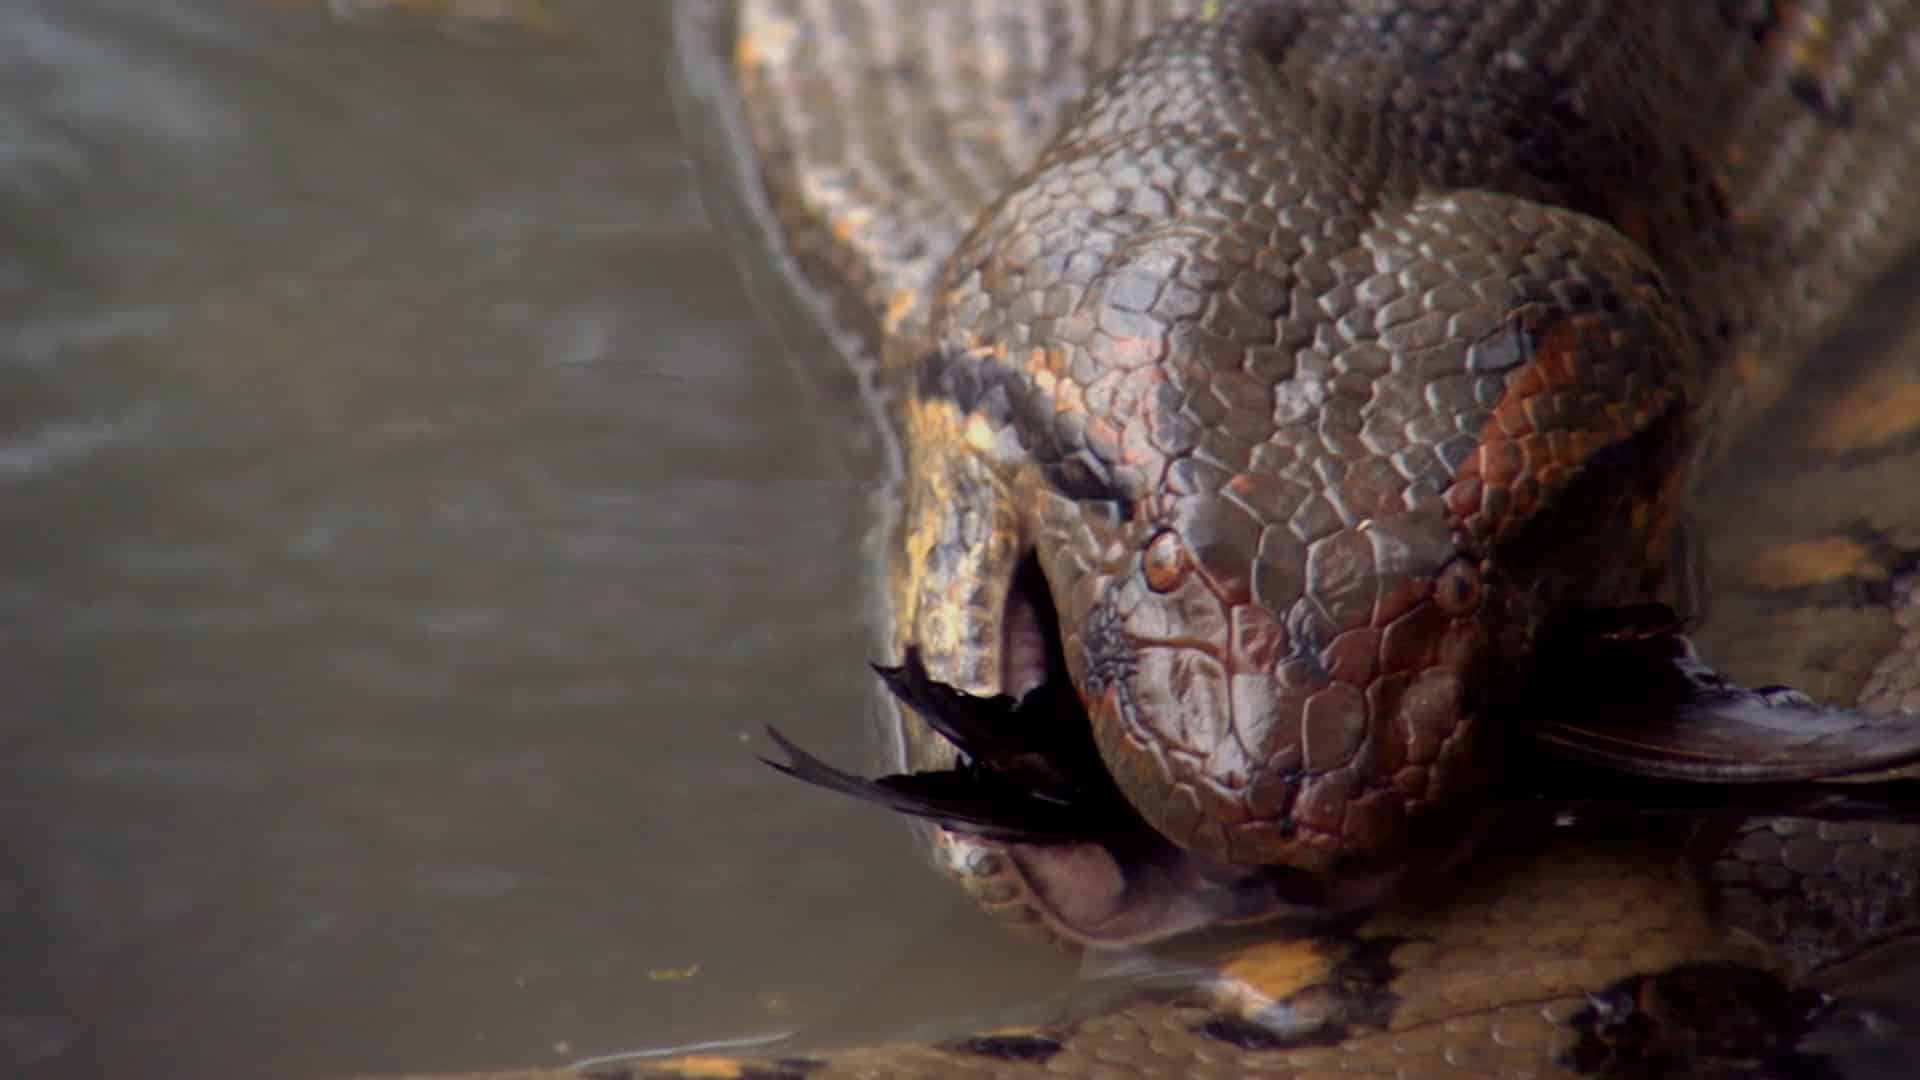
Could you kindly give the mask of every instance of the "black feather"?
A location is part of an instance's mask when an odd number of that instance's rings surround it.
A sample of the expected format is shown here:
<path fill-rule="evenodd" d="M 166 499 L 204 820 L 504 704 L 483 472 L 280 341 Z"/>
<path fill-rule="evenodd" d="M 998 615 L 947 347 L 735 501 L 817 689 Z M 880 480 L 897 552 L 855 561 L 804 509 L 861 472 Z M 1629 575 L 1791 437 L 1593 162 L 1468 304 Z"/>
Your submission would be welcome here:
<path fill-rule="evenodd" d="M 1534 672 L 1511 725 L 1529 736 L 1533 749 L 1547 756 L 1635 776 L 1700 784 L 1775 784 L 1805 782 L 1890 770 L 1920 762 L 1920 715 L 1875 716 L 1848 709 L 1824 707 L 1785 687 L 1747 688 L 1704 665 L 1683 633 L 1683 622 L 1658 604 L 1631 608 L 1566 617 L 1542 634 Z"/>
<path fill-rule="evenodd" d="M 770 725 L 766 731 L 790 759 L 787 764 L 762 757 L 769 766 L 796 779 L 933 822 L 952 830 L 1002 842 L 1053 844 L 1097 842 L 1103 830 L 1097 822 L 1089 822 L 1074 804 L 1024 787 L 992 772 L 968 766 L 950 770 L 889 775 L 870 780 L 837 769 L 805 752 Z"/>
<path fill-rule="evenodd" d="M 1147 828 L 1116 787 L 1100 759 L 1078 697 L 1063 679 L 1050 679 L 1018 701 L 1006 695 L 979 697 L 931 679 L 918 650 L 909 646 L 899 667 L 873 667 L 890 691 L 960 752 L 961 762 L 952 769 L 882 776 L 871 780 L 841 771 L 810 755 L 772 727 L 767 732 L 790 759 L 785 763 L 763 758 L 773 768 L 796 779 L 938 823 L 948 829 L 1002 842 L 1041 844 L 1109 843 Z"/>

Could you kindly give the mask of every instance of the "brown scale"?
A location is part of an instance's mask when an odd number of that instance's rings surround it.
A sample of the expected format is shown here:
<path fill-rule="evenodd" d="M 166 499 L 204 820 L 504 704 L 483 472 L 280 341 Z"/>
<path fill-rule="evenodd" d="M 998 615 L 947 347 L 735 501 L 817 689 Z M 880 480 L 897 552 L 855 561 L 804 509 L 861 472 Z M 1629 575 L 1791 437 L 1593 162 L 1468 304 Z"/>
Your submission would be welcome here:
<path fill-rule="evenodd" d="M 892 660 L 914 645 L 940 681 L 981 694 L 1017 688 L 1002 628 L 1026 605 L 1012 582 L 1035 557 L 1103 757 L 1132 802 L 1158 830 L 1216 866 L 1277 864 L 1355 882 L 1461 831 L 1505 733 L 1484 730 L 1477 703 L 1528 656 L 1539 624 L 1561 608 L 1661 598 L 1691 466 L 1723 446 L 1721 432 L 1783 382 L 1790 360 L 1906 242 L 1914 219 L 1916 135 L 1901 87 L 1902 39 L 1852 5 L 1484 4 L 1349 12 L 1339 3 L 932 4 L 908 21 L 877 0 L 826 5 L 765 0 L 743 5 L 739 59 L 747 118 L 787 242 L 896 388 L 966 360 L 975 388 L 962 400 L 903 392 L 907 511 L 893 559 Z M 998 845 L 940 832 L 943 862 L 1000 894 L 1013 865 Z M 955 754 L 905 716 L 909 768 L 938 769 Z M 1846 115 L 1807 104 L 1813 71 Z"/>
<path fill-rule="evenodd" d="M 1091 709 L 1102 752 L 1150 823 L 1204 857 L 1320 870 L 1383 856 L 1404 844 L 1403 818 L 1449 801 L 1479 773 L 1466 705 L 1479 671 L 1499 665 L 1497 628 L 1460 616 L 1442 633 L 1435 675 L 1367 694 L 1378 670 L 1380 592 L 1438 574 L 1454 558 L 1486 559 L 1507 533 L 1540 517 L 1593 449 L 1624 442 L 1653 420 L 1696 364 L 1658 275 L 1616 234 L 1529 197 L 1596 205 L 1582 173 L 1524 170 L 1499 109 L 1529 109 L 1553 82 L 1538 72 L 1488 119 L 1453 103 L 1450 67 L 1421 86 L 1421 107 L 1363 123 L 1365 105 L 1403 93 L 1394 52 L 1430 43 L 1379 39 L 1370 28 L 1309 10 L 1275 20 L 1235 8 L 1156 37 L 1121 69 L 948 260 L 930 320 L 935 348 L 1063 355 L 1062 374 L 1019 384 L 1048 413 L 1085 410 L 1079 432 L 1105 481 L 1131 502 L 1120 562 L 1046 534 L 1030 517 L 1019 532 L 1039 557 L 1059 608 L 1068 664 Z M 1644 135 L 1643 102 L 1588 97 L 1567 117 L 1617 139 Z M 1168 588 L 1137 579 L 1133 551 L 1157 536 L 1174 537 L 1197 573 Z M 1282 655 L 1259 666 L 1233 648 L 1228 628 L 1248 604 Z M 1481 157 L 1471 164 L 1435 156 L 1431 118 Z M 992 467 L 1008 493 L 1027 464 L 1016 455 Z M 1475 28 L 1441 19 L 1424 28 L 1449 41 Z M 1651 539 L 1619 554 L 1643 560 L 1661 555 Z M 1091 622 L 1107 627 L 1097 644 L 1077 631 Z M 1635 153 L 1660 172 L 1658 149 Z M 1528 144 L 1565 136 L 1532 130 Z"/>

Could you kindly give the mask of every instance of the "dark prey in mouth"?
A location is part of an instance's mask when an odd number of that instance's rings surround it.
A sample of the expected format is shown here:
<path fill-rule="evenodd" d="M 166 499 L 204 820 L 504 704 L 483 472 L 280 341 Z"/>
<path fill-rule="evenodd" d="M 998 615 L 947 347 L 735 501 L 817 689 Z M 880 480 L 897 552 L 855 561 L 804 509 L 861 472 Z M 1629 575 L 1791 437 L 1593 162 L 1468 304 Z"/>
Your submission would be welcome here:
<path fill-rule="evenodd" d="M 978 697 L 931 679 L 917 649 L 909 646 L 899 667 L 873 666 L 890 691 L 961 752 L 961 762 L 948 770 L 889 775 L 870 780 L 841 771 L 810 755 L 770 725 L 767 732 L 790 760 L 787 764 L 762 757 L 773 768 L 797 779 L 935 822 L 947 829 L 997 842 L 1048 845 L 1089 843 L 1125 847 L 1125 841 L 1158 838 L 1117 789 L 1099 756 L 1079 698 L 1064 678 L 1051 677 L 1018 700 L 1006 695 Z"/>

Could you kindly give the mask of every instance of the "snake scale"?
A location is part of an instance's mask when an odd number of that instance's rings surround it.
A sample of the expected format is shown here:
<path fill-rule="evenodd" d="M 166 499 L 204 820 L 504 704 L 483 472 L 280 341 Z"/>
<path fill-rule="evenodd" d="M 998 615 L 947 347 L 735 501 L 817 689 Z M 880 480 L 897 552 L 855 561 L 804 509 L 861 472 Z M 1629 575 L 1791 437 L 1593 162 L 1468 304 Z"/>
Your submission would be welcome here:
<path fill-rule="evenodd" d="M 1817 376 L 1806 358 L 1915 238 L 1920 15 L 1906 2 L 1322 2 L 742 0 L 735 49 L 740 111 L 778 240 L 872 376 L 905 448 L 904 512 L 888 573 L 895 659 L 911 647 L 939 685 L 1016 697 L 1064 669 L 1092 715 L 1100 757 L 1148 826 L 1178 843 L 1177 858 L 935 829 L 939 861 L 992 911 L 1078 941 L 1114 945 L 1268 911 L 1272 898 L 1374 913 L 1335 931 L 1243 944 L 1204 991 L 1154 996 L 1056 1026 L 817 1057 L 679 1060 L 625 1070 L 644 1076 L 1654 1074 L 1703 1061 L 1755 1076 L 1796 1061 L 1822 977 L 1912 916 L 1914 832 L 1898 824 L 1755 818 L 1685 842 L 1636 829 L 1510 836 L 1413 901 L 1406 885 L 1455 867 L 1480 831 L 1475 800 L 1505 741 L 1478 720 L 1557 611 L 1675 599 L 1683 506 L 1738 432 Z M 1911 640 L 1864 689 L 1873 707 L 1910 706 Z M 903 711 L 907 764 L 924 771 L 954 765 L 954 748 Z M 1853 462 L 1903 448 L 1905 392 L 1881 394 L 1891 435 L 1840 443 Z M 1855 928 L 1844 944 L 1807 926 L 1824 918 Z"/>

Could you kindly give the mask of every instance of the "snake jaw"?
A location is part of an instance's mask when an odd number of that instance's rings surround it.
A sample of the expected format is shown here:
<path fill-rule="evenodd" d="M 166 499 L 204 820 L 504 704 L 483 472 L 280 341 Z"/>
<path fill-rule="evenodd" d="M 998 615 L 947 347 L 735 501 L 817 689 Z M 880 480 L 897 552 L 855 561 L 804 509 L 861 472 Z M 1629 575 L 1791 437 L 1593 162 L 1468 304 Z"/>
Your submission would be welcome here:
<path fill-rule="evenodd" d="M 1308 545 L 1265 545 L 1259 558 L 1285 564 L 1270 574 L 1263 565 L 1232 564 L 1236 550 L 1209 543 L 1206 532 L 1150 528 L 1135 561 L 1117 563 L 1062 594 L 1065 659 L 1113 782 L 1150 826 L 1196 857 L 1229 866 L 1278 867 L 1323 879 L 1314 887 L 1330 895 L 1377 895 L 1383 865 L 1407 856 L 1473 795 L 1478 775 L 1475 686 L 1496 645 L 1476 560 L 1461 553 L 1446 517 L 1432 507 L 1376 518 Z M 1289 592 L 1270 584 L 1290 573 L 1295 584 Z M 1072 564 L 1055 553 L 1048 564 Z"/>
<path fill-rule="evenodd" d="M 1060 937 L 1093 947 L 1119 947 L 1146 943 L 1207 926 L 1320 915 L 1337 904 L 1315 882 L 1286 869 L 1227 866 L 1183 850 L 1149 827 L 1118 792 L 1098 756 L 1065 678 L 1052 678 L 1017 702 L 1007 696 L 979 697 L 932 680 L 916 649 L 909 649 L 900 667 L 877 669 L 892 694 L 959 753 L 956 767 L 867 779 L 833 768 L 769 728 L 786 761 L 763 759 L 776 770 L 800 780 L 927 820 L 933 825 L 937 861 L 987 909 L 1002 912 L 1011 922 L 1040 920 Z"/>
<path fill-rule="evenodd" d="M 1059 620 L 1045 580 L 1035 559 L 1029 555 L 1021 561 L 1008 584 L 1001 619 L 1001 677 L 1000 692 L 1015 698 L 1022 698 L 1046 682 L 1059 668 Z"/>
<path fill-rule="evenodd" d="M 1289 882 L 1282 872 L 1216 866 L 1167 845 L 1145 850 L 1122 851 L 1100 844 L 1051 845 L 994 843 L 946 829 L 935 829 L 938 861 L 982 907 L 1010 922 L 1040 922 L 1057 937 L 1086 947 L 1113 949 L 1148 944 L 1199 929 L 1289 919 L 1314 922 L 1330 917 L 1329 907 L 1298 882 Z"/>
<path fill-rule="evenodd" d="M 1086 703 L 1102 756 L 1120 791 L 1154 829 L 1197 857 L 1234 865 L 1282 867 L 1323 877 L 1329 891 L 1377 877 L 1372 868 L 1399 857 L 1474 790 L 1480 739 L 1471 672 L 1489 645 L 1476 618 L 1445 619 L 1431 602 L 1418 605 L 1386 628 L 1437 626 L 1408 670 L 1373 671 L 1364 686 L 1342 682 L 1326 669 L 1340 665 L 1325 649 L 1297 666 L 1309 673 L 1275 678 L 1267 671 L 1249 677 L 1218 665 L 1210 656 L 1154 650 L 1168 662 L 1132 667 L 1118 680 L 1087 691 Z M 1233 729 L 1208 742 L 1205 754 L 1170 752 L 1158 746 L 1160 731 L 1201 714 Z M 1387 635 L 1370 627 L 1363 633 L 1376 640 Z"/>

